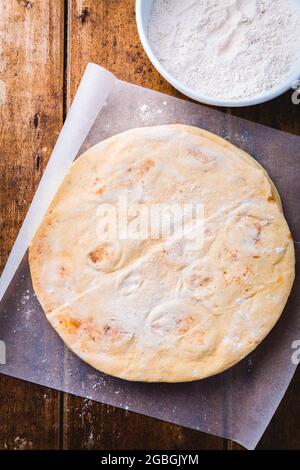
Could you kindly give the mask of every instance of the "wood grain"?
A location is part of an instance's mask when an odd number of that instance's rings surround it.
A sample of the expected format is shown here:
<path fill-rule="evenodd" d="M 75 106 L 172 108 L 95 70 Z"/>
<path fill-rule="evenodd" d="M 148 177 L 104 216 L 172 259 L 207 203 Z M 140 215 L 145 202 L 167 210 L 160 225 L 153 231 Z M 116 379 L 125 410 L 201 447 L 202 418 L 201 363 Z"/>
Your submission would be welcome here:
<path fill-rule="evenodd" d="M 138 36 L 135 17 L 135 0 L 69 0 L 69 14 L 68 73 L 68 106 L 73 98 L 83 73 L 88 62 L 94 62 L 107 68 L 120 79 L 175 96 L 183 96 L 178 92 L 167 82 L 163 79 L 152 65 L 146 55 Z"/>
<path fill-rule="evenodd" d="M 63 102 L 62 98 L 63 86 L 63 0 L 41 0 L 37 1 L 13 0 L 0 0 L 0 68 L 0 211 L 1 217 L 0 264 L 2 269 L 38 184 L 62 124 L 63 114 Z M 60 395 L 56 392 L 0 375 L 0 413 L 1 417 L 0 430 L 0 448 L 33 448 L 38 449 L 58 447 L 59 437 Z"/>
<path fill-rule="evenodd" d="M 60 411 L 59 392 L 9 377 L 0 376 L 0 411 L 1 415 L 0 430 L 0 450 L 29 450 L 58 449 L 60 444 Z"/>
<path fill-rule="evenodd" d="M 69 449 L 132 450 L 147 450 L 160 449 L 165 450 L 188 449 L 215 449 L 223 449 L 223 440 L 181 427 L 120 409 L 91 401 L 87 399 L 84 400 L 65 394 L 65 412 L 64 447 Z"/>

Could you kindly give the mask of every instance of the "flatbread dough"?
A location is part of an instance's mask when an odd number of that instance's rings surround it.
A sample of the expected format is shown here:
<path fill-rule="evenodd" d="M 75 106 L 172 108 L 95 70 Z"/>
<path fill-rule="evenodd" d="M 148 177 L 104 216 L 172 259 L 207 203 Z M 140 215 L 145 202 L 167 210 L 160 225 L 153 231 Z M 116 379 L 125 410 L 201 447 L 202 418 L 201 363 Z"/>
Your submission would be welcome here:
<path fill-rule="evenodd" d="M 33 287 L 49 321 L 67 345 L 82 359 L 100 371 L 129 380 L 157 382 L 175 382 L 196 380 L 216 374 L 237 363 L 258 345 L 272 328 L 282 313 L 293 283 L 295 258 L 292 238 L 283 214 L 279 195 L 264 169 L 250 156 L 226 141 L 204 130 L 182 125 L 168 125 L 131 130 L 113 137 L 93 147 L 73 163 L 32 242 L 29 255 Z M 130 203 L 146 204 L 201 203 L 204 208 L 204 242 L 198 246 L 185 239 L 112 240 L 102 241 L 97 233 L 97 209 L 102 203 L 117 204 L 120 196 L 126 197 Z"/>

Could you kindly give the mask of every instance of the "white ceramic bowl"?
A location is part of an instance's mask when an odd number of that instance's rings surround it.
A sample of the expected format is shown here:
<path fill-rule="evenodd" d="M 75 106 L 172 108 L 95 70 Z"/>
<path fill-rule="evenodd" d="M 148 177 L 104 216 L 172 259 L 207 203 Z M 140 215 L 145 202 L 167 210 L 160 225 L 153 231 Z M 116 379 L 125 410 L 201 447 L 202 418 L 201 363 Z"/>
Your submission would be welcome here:
<path fill-rule="evenodd" d="M 226 107 L 241 107 L 259 104 L 273 99 L 284 93 L 290 89 L 300 76 L 300 61 L 296 68 L 291 73 L 287 79 L 280 85 L 275 87 L 264 94 L 255 98 L 235 100 L 224 100 L 216 98 L 197 92 L 186 86 L 171 75 L 159 61 L 152 50 L 147 34 L 148 30 L 148 24 L 153 2 L 153 0 L 136 0 L 136 18 L 139 35 L 143 46 L 148 57 L 154 66 L 164 78 L 178 90 L 187 96 L 197 101 L 210 105 Z"/>

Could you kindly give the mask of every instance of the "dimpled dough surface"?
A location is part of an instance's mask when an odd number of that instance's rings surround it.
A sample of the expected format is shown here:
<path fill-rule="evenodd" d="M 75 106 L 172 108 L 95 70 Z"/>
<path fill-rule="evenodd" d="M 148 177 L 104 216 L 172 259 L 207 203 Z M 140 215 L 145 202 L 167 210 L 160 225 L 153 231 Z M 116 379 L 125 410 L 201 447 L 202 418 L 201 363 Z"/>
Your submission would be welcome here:
<path fill-rule="evenodd" d="M 264 169 L 250 156 L 217 136 L 200 129 L 182 125 L 169 125 L 131 130 L 115 136 L 93 147 L 73 163 L 36 234 L 30 247 L 29 260 L 34 289 L 49 321 L 67 345 L 82 359 L 100 371 L 129 380 L 175 382 L 196 380 L 219 373 L 239 361 L 259 344 L 276 323 L 284 308 L 293 283 L 295 263 L 293 241 L 282 211 L 279 195 Z M 187 239 L 114 240 L 102 242 L 97 235 L 97 209 L 101 203 L 118 203 L 119 196 L 127 196 L 129 203 L 157 204 L 166 203 L 202 203 L 204 208 L 204 243 L 191 250 Z"/>

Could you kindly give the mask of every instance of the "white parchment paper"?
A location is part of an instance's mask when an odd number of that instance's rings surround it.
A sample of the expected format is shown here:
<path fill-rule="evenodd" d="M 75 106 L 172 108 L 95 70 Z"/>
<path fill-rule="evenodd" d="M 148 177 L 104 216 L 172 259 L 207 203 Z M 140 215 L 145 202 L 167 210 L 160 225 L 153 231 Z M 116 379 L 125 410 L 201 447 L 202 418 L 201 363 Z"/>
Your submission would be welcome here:
<path fill-rule="evenodd" d="M 277 408 L 297 368 L 292 359 L 294 341 L 300 339 L 300 298 L 298 274 L 291 297 L 282 318 L 261 346 L 235 367 L 217 376 L 193 383 L 173 384 L 155 384 L 131 383 L 102 374 L 84 363 L 68 350 L 48 323 L 32 289 L 27 257 L 27 248 L 46 210 L 71 163 L 80 153 L 96 143 L 117 133 L 136 127 L 179 122 L 201 127 L 218 134 L 247 151 L 261 162 L 269 172 L 281 194 L 286 215 L 294 236 L 297 258 L 300 252 L 300 215 L 298 211 L 300 166 L 300 138 L 233 117 L 227 114 L 117 80 L 110 72 L 94 64 L 89 64 L 45 172 L 21 229 L 0 280 L 0 340 L 5 341 L 7 353 L 6 364 L 0 366 L 0 372 L 9 375 L 168 421 L 209 433 L 235 440 L 250 449 L 255 447 Z"/>
<path fill-rule="evenodd" d="M 63 179 L 71 163 L 75 158 L 81 146 L 113 86 L 116 80 L 111 73 L 95 64 L 90 63 L 87 67 L 64 125 L 33 200 L 14 245 L 1 277 L 0 282 L 0 299 L 1 299 L 26 251 L 48 207 Z"/>

